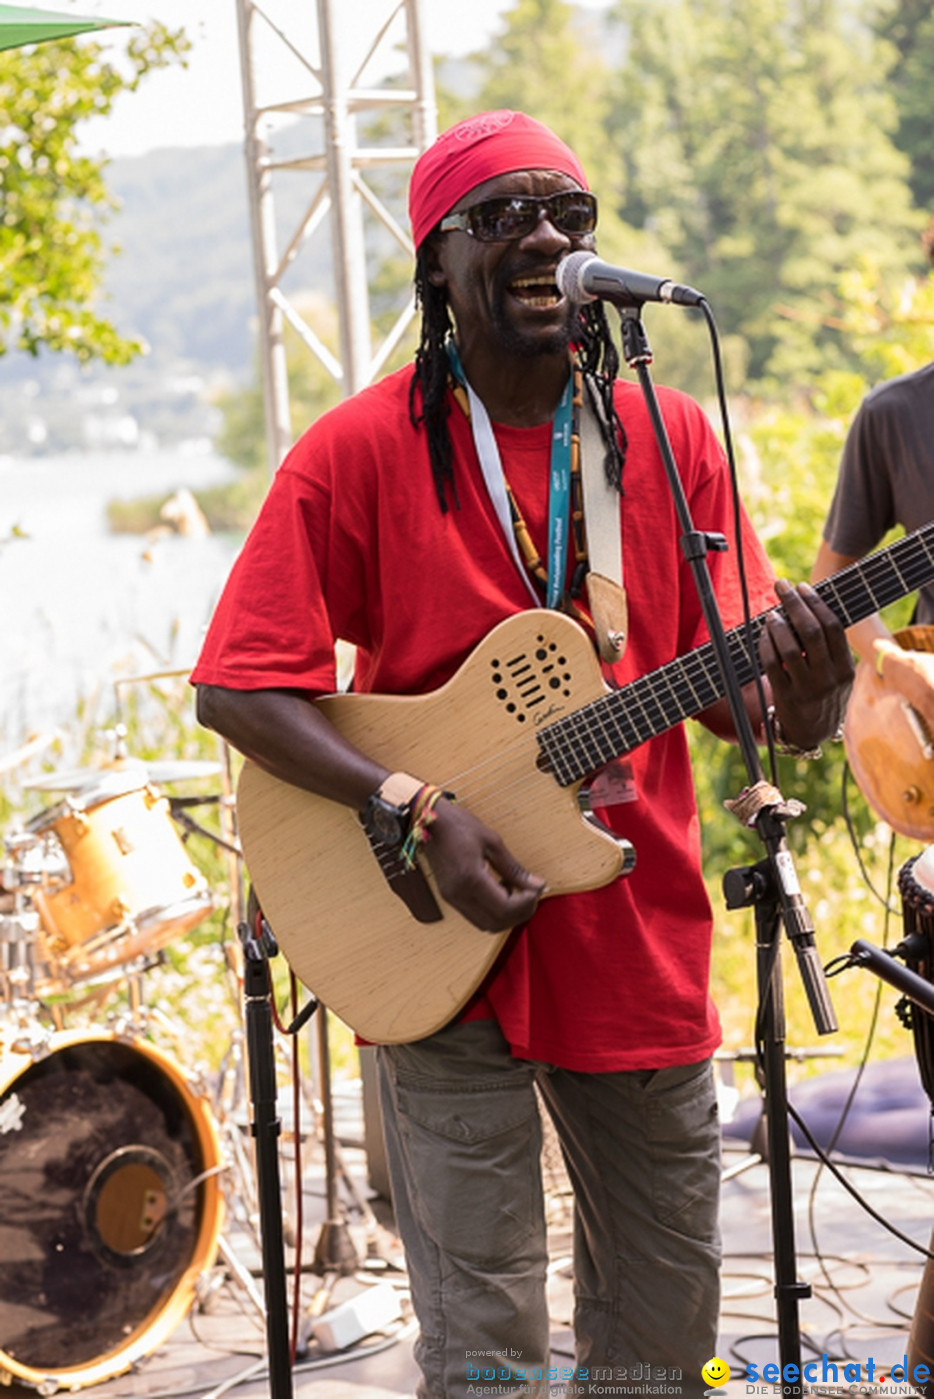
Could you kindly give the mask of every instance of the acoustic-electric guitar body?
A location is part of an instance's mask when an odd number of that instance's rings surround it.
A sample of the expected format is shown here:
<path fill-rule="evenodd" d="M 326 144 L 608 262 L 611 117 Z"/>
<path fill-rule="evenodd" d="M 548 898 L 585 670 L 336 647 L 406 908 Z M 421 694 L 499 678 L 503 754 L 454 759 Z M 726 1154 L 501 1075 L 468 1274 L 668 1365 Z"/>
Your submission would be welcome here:
<path fill-rule="evenodd" d="M 577 624 L 559 613 L 544 610 L 516 615 L 493 630 L 446 685 L 423 697 L 335 695 L 318 703 L 345 738 L 392 770 L 410 772 L 451 792 L 492 829 L 502 832 L 514 857 L 547 880 L 549 895 L 600 886 L 619 874 L 625 858 L 617 842 L 585 819 L 578 800 L 579 782 L 562 788 L 542 765 L 536 735 L 545 725 L 607 694 L 590 640 Z M 239 829 L 249 872 L 266 917 L 289 964 L 320 1000 L 367 1039 L 386 1043 L 419 1039 L 450 1021 L 485 976 L 509 935 L 483 933 L 445 904 L 441 922 L 419 923 L 388 884 L 355 811 L 280 781 L 248 761 L 237 785 Z M 430 882 L 428 862 L 418 861 Z"/>

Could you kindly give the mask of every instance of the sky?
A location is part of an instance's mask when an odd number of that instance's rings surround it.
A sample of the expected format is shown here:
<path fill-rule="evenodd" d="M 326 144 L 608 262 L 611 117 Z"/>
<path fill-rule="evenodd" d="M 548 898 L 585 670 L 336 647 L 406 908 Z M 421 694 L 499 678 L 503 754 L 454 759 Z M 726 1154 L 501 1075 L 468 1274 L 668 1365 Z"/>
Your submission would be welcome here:
<path fill-rule="evenodd" d="M 103 152 L 112 156 L 136 155 L 157 147 L 215 144 L 241 140 L 243 129 L 236 0 L 54 0 L 47 8 L 89 16 L 144 23 L 157 18 L 171 28 L 184 27 L 193 45 L 186 70 L 176 66 L 149 75 L 137 93 L 120 96 L 110 118 L 86 124 L 82 144 L 89 153 Z M 421 15 L 431 53 L 458 56 L 488 46 L 512 0 L 472 0 L 462 5 L 453 0 L 421 0 Z M 259 102 L 263 104 L 288 96 L 306 96 L 314 89 L 288 47 L 260 20 L 254 50 Z M 384 21 L 394 11 L 396 0 L 332 0 L 332 11 L 340 27 L 339 38 L 348 62 L 358 64 Z M 292 39 L 303 54 L 316 60 L 316 0 L 261 0 L 262 10 Z M 392 40 L 404 37 L 404 24 L 397 18 L 367 75 L 374 80 L 385 75 L 394 62 Z M 127 29 L 114 29 L 94 36 L 105 43 L 112 32 L 118 45 L 125 45 Z M 592 9 L 605 7 L 610 0 L 578 0 Z"/>

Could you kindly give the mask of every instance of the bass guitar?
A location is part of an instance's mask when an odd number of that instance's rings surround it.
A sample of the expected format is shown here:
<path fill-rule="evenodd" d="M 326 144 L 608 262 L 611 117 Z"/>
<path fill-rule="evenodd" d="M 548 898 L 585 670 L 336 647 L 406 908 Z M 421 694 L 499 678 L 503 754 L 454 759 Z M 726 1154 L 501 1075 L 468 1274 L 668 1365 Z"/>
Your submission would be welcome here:
<path fill-rule="evenodd" d="M 625 867 L 627 853 L 614 836 L 581 812 L 581 784 L 602 766 L 710 706 L 725 692 L 710 642 L 615 691 L 606 689 L 592 645 L 584 630 L 563 614 L 543 609 L 514 615 L 494 628 L 444 686 L 425 696 L 334 695 L 317 702 L 325 715 L 349 741 L 392 770 L 408 771 L 451 792 L 486 824 L 502 832 L 515 858 L 546 879 L 549 895 L 594 889 L 615 879 Z M 251 880 L 274 934 L 296 975 L 337 1015 L 367 1040 L 389 1043 L 425 1038 L 453 1018 L 488 972 L 509 934 L 483 933 L 439 899 L 426 860 L 418 861 L 443 917 L 421 923 L 394 893 L 354 811 L 274 778 L 248 760 L 239 778 L 237 802 L 240 837 Z M 820 582 L 815 589 L 847 627 L 934 578 L 934 523 Z M 757 674 L 756 647 L 767 612 L 726 634 L 729 654 L 741 685 Z"/>

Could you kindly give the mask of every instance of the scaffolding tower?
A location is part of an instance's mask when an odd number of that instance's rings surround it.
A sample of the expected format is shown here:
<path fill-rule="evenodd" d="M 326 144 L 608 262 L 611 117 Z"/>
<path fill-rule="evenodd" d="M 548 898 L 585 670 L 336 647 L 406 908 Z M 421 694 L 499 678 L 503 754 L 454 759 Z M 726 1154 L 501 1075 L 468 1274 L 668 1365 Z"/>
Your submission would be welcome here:
<path fill-rule="evenodd" d="M 413 256 L 410 234 L 374 187 L 371 173 L 393 167 L 407 168 L 436 136 L 436 113 L 431 64 L 421 20 L 421 0 L 375 0 L 350 4 L 345 0 L 261 0 L 237 0 L 245 133 L 245 148 L 269 469 L 273 474 L 292 442 L 288 381 L 283 332 L 286 321 L 348 396 L 364 387 L 381 371 L 414 316 L 414 300 L 409 293 L 393 324 L 374 349 L 372 342 L 368 264 L 375 240 L 390 241 Z M 337 313 L 339 352 L 331 350 L 307 308 L 299 308 L 286 286 L 296 286 L 296 260 L 329 241 L 331 280 Z M 292 66 L 296 93 L 270 92 L 263 59 L 284 57 Z M 279 196 L 283 178 L 299 179 L 308 193 L 295 220 L 284 227 L 284 201 Z"/>

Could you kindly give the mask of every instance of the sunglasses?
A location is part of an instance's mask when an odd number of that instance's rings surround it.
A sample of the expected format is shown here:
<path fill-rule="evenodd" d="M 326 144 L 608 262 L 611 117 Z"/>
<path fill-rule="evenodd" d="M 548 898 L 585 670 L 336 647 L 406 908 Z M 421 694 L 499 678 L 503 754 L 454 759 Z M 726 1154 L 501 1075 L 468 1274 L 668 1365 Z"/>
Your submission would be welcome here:
<path fill-rule="evenodd" d="M 482 242 L 505 242 L 525 237 L 537 227 L 543 213 L 558 231 L 572 237 L 592 233 L 597 223 L 597 202 L 595 196 L 587 192 L 575 190 L 544 196 L 509 196 L 483 201 L 463 211 L 451 213 L 442 219 L 439 226 L 441 232 L 460 230 Z"/>

